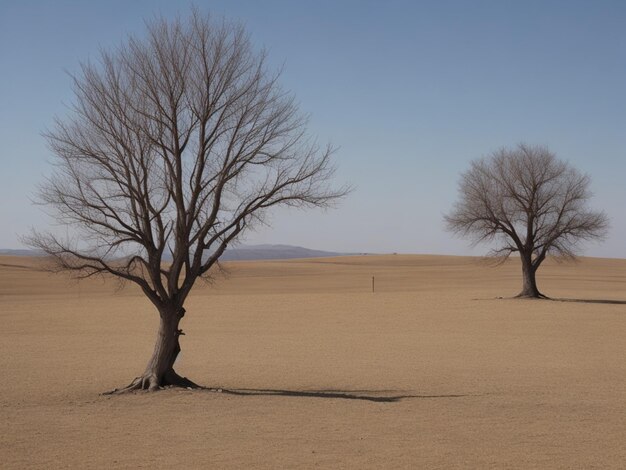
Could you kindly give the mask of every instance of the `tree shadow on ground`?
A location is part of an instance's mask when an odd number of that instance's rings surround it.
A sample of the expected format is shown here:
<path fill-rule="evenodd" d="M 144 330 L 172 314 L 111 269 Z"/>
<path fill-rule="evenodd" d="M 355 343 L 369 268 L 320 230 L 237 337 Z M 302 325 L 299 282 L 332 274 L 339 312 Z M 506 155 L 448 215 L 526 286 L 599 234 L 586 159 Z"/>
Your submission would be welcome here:
<path fill-rule="evenodd" d="M 586 299 L 564 298 L 553 298 L 545 296 L 540 298 L 525 298 L 521 299 L 518 297 L 506 297 L 484 298 L 483 299 L 477 298 L 471 300 L 529 300 L 538 301 L 545 300 L 543 301 L 566 302 L 579 303 L 602 304 L 626 305 L 626 300 L 602 299 Z"/>
<path fill-rule="evenodd" d="M 547 300 L 562 302 L 588 303 L 595 304 L 607 304 L 622 305 L 626 305 L 626 300 L 597 299 L 584 299 L 562 298 L 547 298 Z"/>
<path fill-rule="evenodd" d="M 356 400 L 387 403 L 400 401 L 404 399 L 411 398 L 433 399 L 438 398 L 458 398 L 468 396 L 461 394 L 433 395 L 378 395 L 378 393 L 389 393 L 395 391 L 378 391 L 374 390 L 370 391 L 364 390 L 347 391 L 335 390 L 315 390 L 309 391 L 293 390 L 271 389 L 210 389 L 210 391 L 239 396 L 274 396 L 297 397 L 322 398 Z"/>

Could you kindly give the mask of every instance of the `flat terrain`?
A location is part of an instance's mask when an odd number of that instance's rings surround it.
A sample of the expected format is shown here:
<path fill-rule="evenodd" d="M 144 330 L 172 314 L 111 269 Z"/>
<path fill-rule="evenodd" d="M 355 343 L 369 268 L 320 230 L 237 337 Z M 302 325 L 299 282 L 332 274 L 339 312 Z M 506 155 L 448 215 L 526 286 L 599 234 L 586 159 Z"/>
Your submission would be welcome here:
<path fill-rule="evenodd" d="M 213 285 L 199 284 L 188 301 L 178 372 L 220 392 L 176 390 L 105 397 L 98 393 L 127 384 L 142 371 L 151 352 L 158 315 L 136 289 L 94 279 L 79 283 L 38 271 L 38 259 L 0 257 L 0 462 L 1 468 L 161 468 L 169 466 L 199 468 L 618 468 L 626 467 L 626 260 L 586 259 L 577 264 L 546 263 L 539 272 L 539 286 L 548 296 L 588 302 L 498 299 L 515 295 L 520 287 L 519 264 L 514 261 L 493 269 L 472 258 L 433 256 L 374 256 L 304 260 L 230 263 Z M 371 276 L 376 276 L 376 293 L 371 292 Z"/>

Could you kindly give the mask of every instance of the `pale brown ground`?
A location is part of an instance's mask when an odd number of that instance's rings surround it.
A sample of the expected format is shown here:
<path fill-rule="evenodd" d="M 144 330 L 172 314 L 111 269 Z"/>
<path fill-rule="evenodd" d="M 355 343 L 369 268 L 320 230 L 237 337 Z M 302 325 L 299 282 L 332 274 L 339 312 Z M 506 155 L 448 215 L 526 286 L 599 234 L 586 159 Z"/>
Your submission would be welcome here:
<path fill-rule="evenodd" d="M 203 468 L 625 468 L 626 462 L 626 305 L 495 299 L 515 295 L 520 286 L 519 264 L 512 262 L 498 268 L 485 267 L 472 258 L 424 256 L 374 256 L 279 262 L 241 262 L 228 264 L 229 278 L 213 286 L 199 285 L 188 302 L 178 371 L 205 386 L 224 388 L 224 392 L 175 390 L 120 396 L 99 396 L 102 391 L 126 384 L 143 369 L 152 348 L 158 316 L 134 288 L 115 291 L 115 285 L 93 280 L 78 284 L 33 270 L 36 259 L 0 257 L 0 468 L 198 467 Z M 586 259 L 575 265 L 546 264 L 539 272 L 539 288 L 552 297 L 626 301 L 626 260 Z M 371 275 L 376 275 L 377 293 L 371 294 Z"/>

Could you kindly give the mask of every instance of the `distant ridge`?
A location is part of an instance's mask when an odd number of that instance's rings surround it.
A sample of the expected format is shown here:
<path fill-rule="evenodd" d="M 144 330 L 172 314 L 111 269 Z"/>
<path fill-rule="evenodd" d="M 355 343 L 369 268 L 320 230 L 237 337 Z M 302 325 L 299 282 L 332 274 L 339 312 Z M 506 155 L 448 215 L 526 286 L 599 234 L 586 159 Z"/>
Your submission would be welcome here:
<path fill-rule="evenodd" d="M 37 250 L 23 249 L 0 249 L 0 255 L 9 256 L 22 256 L 31 257 L 42 256 L 45 254 L 42 252 Z"/>
<path fill-rule="evenodd" d="M 286 259 L 307 258 L 328 257 L 348 255 L 352 254 L 310 249 L 297 246 L 285 245 L 262 244 L 260 245 L 243 245 L 233 248 L 227 249 L 219 260 L 224 261 L 232 261 Z M 11 256 L 43 256 L 42 252 L 36 250 L 22 249 L 0 249 L 0 255 Z M 164 256 L 164 260 L 169 258 Z"/>
<path fill-rule="evenodd" d="M 227 249 L 220 260 L 225 261 L 243 260 L 286 259 L 304 258 L 329 257 L 347 255 L 346 253 L 330 252 L 329 251 L 315 250 L 297 246 L 283 245 L 262 244 L 262 245 L 239 246 L 235 248 Z"/>

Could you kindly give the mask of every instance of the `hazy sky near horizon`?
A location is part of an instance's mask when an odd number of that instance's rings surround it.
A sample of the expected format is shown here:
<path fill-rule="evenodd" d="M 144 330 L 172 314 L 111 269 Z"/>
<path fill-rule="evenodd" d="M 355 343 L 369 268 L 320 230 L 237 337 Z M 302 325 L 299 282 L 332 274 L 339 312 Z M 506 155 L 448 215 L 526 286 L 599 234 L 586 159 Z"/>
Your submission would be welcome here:
<path fill-rule="evenodd" d="M 604 243 L 587 245 L 586 256 L 626 257 L 626 1 L 309 1 L 199 0 L 194 3 L 202 10 L 244 23 L 256 46 L 268 48 L 271 66 L 284 68 L 281 83 L 295 94 L 303 111 L 311 115 L 310 132 L 337 146 L 338 183 L 350 182 L 356 189 L 337 209 L 326 211 L 276 211 L 271 218 L 272 226 L 248 234 L 246 243 L 283 243 L 336 251 L 464 254 L 480 254 L 488 247 L 475 248 L 445 232 L 442 217 L 456 200 L 458 176 L 471 161 L 501 147 L 523 142 L 549 146 L 552 151 L 592 177 L 593 207 L 605 210 L 611 219 L 611 233 Z M 56 115 L 63 115 L 72 96 L 68 72 L 76 71 L 80 61 L 97 58 L 99 48 L 115 48 L 129 33 L 142 35 L 145 18 L 188 14 L 190 2 L 146 0 L 130 1 L 0 1 L 0 248 L 20 248 L 19 235 L 48 223 L 41 209 L 31 203 L 36 186 L 51 170 L 51 156 L 41 135 Z"/>

